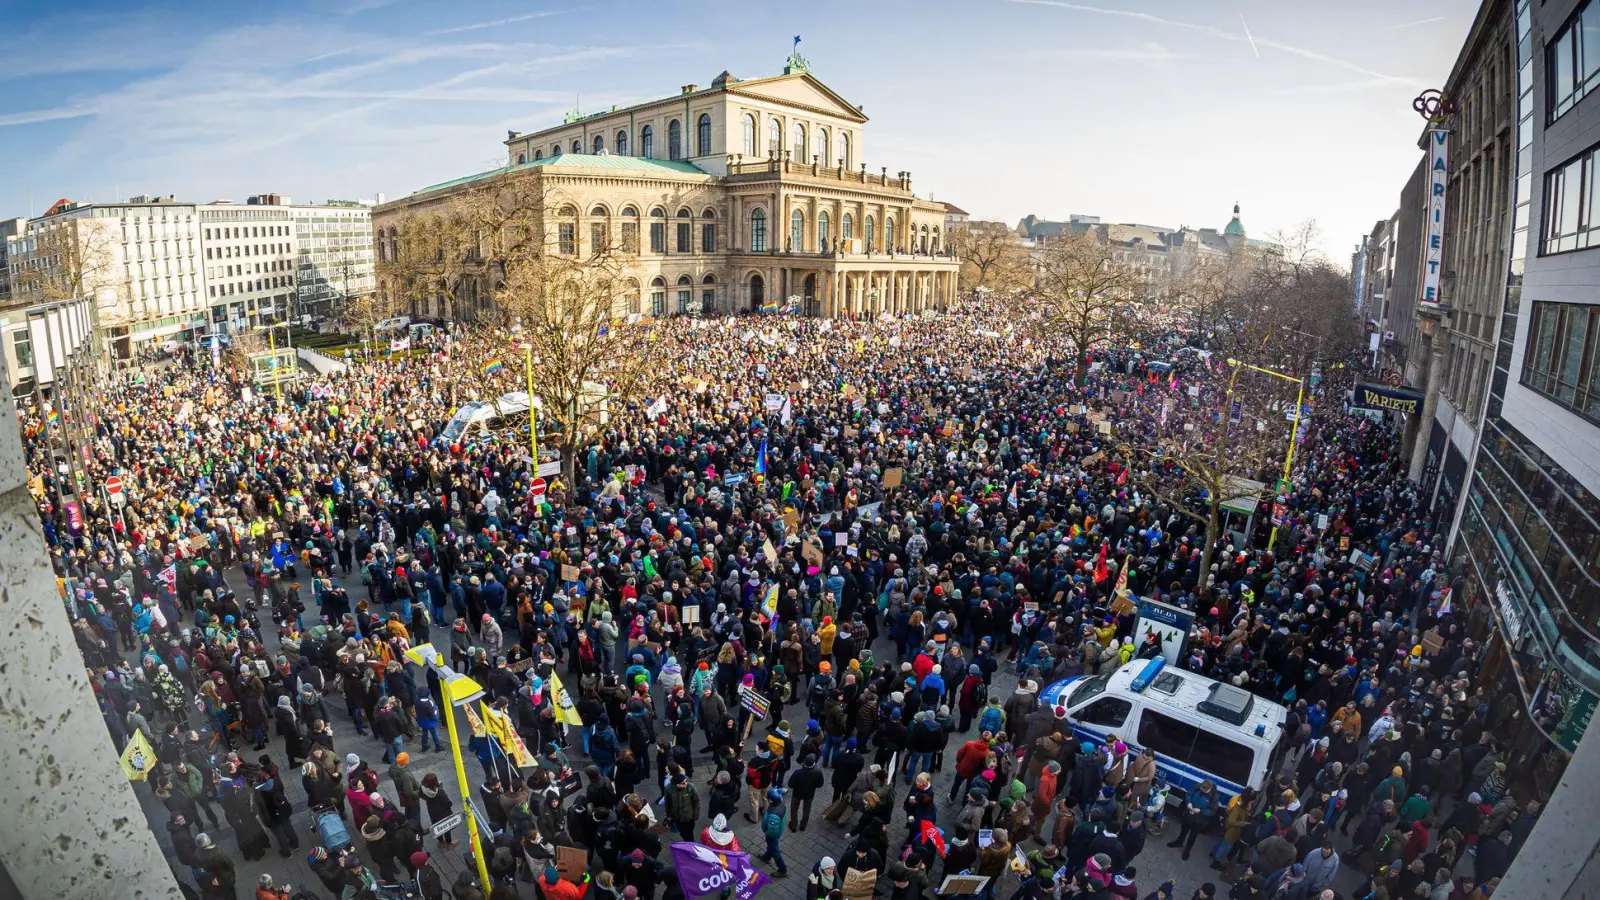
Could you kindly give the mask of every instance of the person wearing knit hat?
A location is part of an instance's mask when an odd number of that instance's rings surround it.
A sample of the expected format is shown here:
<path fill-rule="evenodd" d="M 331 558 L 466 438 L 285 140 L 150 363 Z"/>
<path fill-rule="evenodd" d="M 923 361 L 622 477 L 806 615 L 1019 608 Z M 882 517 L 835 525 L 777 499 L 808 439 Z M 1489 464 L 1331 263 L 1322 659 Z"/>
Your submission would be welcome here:
<path fill-rule="evenodd" d="M 716 850 L 724 851 L 739 852 L 740 848 L 737 837 L 729 827 L 726 815 L 719 813 L 713 819 L 710 825 L 703 830 L 699 842 Z"/>

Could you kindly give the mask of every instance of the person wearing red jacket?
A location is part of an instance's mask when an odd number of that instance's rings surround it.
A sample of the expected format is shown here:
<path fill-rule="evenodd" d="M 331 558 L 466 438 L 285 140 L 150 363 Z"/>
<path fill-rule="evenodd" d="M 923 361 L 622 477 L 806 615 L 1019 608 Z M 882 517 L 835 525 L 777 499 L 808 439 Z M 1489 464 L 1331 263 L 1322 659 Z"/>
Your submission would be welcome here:
<path fill-rule="evenodd" d="M 736 834 L 729 829 L 726 815 L 718 814 L 708 826 L 701 831 L 698 842 L 720 852 L 741 852 L 740 847 Z"/>
<path fill-rule="evenodd" d="M 579 885 L 562 879 L 557 869 L 553 867 L 546 867 L 537 882 L 546 900 L 580 900 L 585 894 L 589 885 L 585 876 L 585 883 Z"/>
<path fill-rule="evenodd" d="M 990 752 L 990 745 L 982 739 L 974 739 L 966 742 L 958 750 L 956 757 L 955 777 L 948 799 L 953 804 L 960 796 L 961 787 L 969 783 L 983 771 Z"/>

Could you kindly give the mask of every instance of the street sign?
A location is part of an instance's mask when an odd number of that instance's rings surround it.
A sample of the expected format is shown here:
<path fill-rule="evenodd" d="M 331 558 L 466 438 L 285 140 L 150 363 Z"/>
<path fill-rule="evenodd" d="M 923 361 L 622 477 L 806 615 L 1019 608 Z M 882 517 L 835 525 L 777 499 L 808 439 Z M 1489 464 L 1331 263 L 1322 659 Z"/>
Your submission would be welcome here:
<path fill-rule="evenodd" d="M 108 494 L 115 496 L 121 493 L 123 486 L 121 479 L 115 475 L 105 478 L 104 487 Z"/>
<path fill-rule="evenodd" d="M 532 482 L 530 488 L 530 495 L 535 498 L 540 498 L 544 496 L 547 489 L 547 483 L 543 477 L 536 477 Z"/>
<path fill-rule="evenodd" d="M 463 815 L 460 813 L 454 813 L 433 824 L 430 829 L 432 835 L 437 839 L 447 832 L 461 825 L 463 821 Z"/>
<path fill-rule="evenodd" d="M 742 473 L 728 473 L 723 480 L 725 485 L 730 486 L 738 485 L 746 480 L 746 476 Z"/>
<path fill-rule="evenodd" d="M 541 477 L 553 477 L 560 475 L 562 463 L 558 459 L 557 461 L 540 463 L 535 474 Z M 541 457 L 545 454 L 541 451 Z"/>

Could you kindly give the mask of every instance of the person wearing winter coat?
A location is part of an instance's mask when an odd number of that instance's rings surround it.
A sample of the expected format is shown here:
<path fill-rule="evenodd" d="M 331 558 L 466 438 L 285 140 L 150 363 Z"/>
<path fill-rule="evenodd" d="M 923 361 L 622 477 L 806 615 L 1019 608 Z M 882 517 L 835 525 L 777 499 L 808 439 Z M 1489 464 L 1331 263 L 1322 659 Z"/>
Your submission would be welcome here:
<path fill-rule="evenodd" d="M 1339 869 L 1340 861 L 1339 855 L 1334 849 L 1331 840 L 1324 840 L 1320 848 L 1315 849 L 1308 853 L 1302 861 L 1310 893 L 1314 895 L 1332 886 Z"/>
<path fill-rule="evenodd" d="M 805 896 L 805 900 L 825 900 L 831 892 L 843 889 L 843 875 L 832 856 L 823 856 L 814 867 L 807 879 Z"/>

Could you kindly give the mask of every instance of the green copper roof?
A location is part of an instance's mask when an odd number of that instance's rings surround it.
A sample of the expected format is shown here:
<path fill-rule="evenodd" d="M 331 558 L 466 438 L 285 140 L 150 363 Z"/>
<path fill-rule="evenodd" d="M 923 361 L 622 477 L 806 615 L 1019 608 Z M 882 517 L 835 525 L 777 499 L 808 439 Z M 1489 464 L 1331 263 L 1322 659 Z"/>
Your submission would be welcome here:
<path fill-rule="evenodd" d="M 690 162 L 661 160 L 629 156 L 566 153 L 508 166 L 432 185 L 413 192 L 412 197 L 461 186 L 507 173 L 537 168 L 554 170 L 572 168 L 602 169 L 660 175 L 689 175 L 704 176 L 709 174 Z"/>
<path fill-rule="evenodd" d="M 1231 236 L 1245 237 L 1246 233 L 1239 216 L 1240 210 L 1239 205 L 1236 203 L 1233 208 L 1233 217 L 1224 229 L 1224 235 Z"/>

